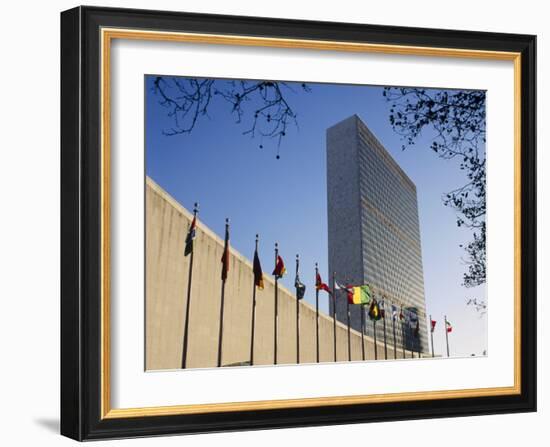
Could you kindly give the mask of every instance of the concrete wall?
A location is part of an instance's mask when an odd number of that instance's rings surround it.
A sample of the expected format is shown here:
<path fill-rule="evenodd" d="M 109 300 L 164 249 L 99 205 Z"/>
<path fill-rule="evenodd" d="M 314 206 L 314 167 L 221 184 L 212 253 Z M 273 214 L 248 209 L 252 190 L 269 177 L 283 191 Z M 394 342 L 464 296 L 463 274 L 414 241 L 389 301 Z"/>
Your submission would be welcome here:
<path fill-rule="evenodd" d="M 181 368 L 181 363 L 189 262 L 190 257 L 184 257 L 185 239 L 192 215 L 148 177 L 146 190 L 146 370 Z M 222 240 L 199 221 L 196 235 L 189 326 L 189 335 L 187 365 L 192 368 L 215 367 L 217 363 L 218 329 L 220 305 Z M 222 365 L 227 365 L 248 362 L 250 346 L 253 278 L 251 261 L 231 249 L 230 267 L 225 294 L 225 309 Z M 265 289 L 257 291 L 257 304 L 254 364 L 273 364 L 273 344 L 274 280 L 264 272 Z M 293 293 L 279 286 L 278 363 L 296 363 L 296 332 L 295 328 L 296 302 Z M 315 309 L 303 300 L 300 304 L 300 362 L 314 363 L 316 359 L 315 330 Z M 321 314 L 319 319 L 320 337 L 320 362 L 333 361 L 333 321 L 328 315 Z M 347 326 L 337 322 L 337 361 L 347 361 Z M 352 360 L 362 360 L 360 333 L 352 330 L 351 338 Z M 366 359 L 374 360 L 374 344 L 370 338 L 365 337 Z M 378 359 L 384 358 L 383 344 L 378 342 Z M 393 350 L 388 345 L 388 358 L 393 359 Z M 402 358 L 402 353 L 398 348 L 398 358 Z M 388 332 L 388 342 L 392 338 Z"/>

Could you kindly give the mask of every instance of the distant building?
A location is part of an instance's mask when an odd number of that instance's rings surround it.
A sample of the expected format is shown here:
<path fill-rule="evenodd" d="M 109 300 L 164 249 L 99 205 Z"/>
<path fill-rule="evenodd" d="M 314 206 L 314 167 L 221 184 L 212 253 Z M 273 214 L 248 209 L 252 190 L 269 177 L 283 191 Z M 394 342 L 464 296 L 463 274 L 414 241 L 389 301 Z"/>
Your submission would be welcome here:
<path fill-rule="evenodd" d="M 336 272 L 336 282 L 355 285 L 368 283 L 374 288 L 376 300 L 385 301 L 387 345 L 393 347 L 393 326 L 391 304 L 413 310 L 419 318 L 419 337 L 415 336 L 414 324 L 401 324 L 398 319 L 395 325 L 397 346 L 428 353 L 427 324 L 416 187 L 383 146 L 363 122 L 355 115 L 327 129 L 327 181 L 329 272 Z M 343 293 L 338 293 L 336 306 L 337 320 L 347 324 L 346 299 Z M 355 330 L 361 331 L 361 306 L 351 305 L 351 325 Z M 383 321 L 376 324 L 378 342 L 384 339 Z M 373 335 L 373 323 L 366 317 L 366 335 Z M 378 352 L 379 359 L 385 354 Z"/>

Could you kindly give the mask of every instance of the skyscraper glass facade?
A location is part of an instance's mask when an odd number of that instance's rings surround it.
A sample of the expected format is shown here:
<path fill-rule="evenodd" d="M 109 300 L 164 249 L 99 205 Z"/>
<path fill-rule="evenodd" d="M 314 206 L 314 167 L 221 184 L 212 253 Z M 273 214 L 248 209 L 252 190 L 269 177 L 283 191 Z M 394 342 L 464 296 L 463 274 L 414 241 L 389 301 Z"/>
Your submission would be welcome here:
<path fill-rule="evenodd" d="M 365 333 L 372 336 L 375 328 L 378 341 L 385 341 L 390 346 L 396 345 L 409 351 L 428 352 L 427 325 L 416 187 L 364 123 L 355 115 L 327 130 L 327 176 L 328 198 L 329 267 L 338 282 L 345 282 L 349 284 L 370 284 L 385 315 L 385 331 L 383 319 L 375 324 L 369 318 L 365 318 Z M 347 324 L 347 306 L 345 296 L 338 296 L 336 306 L 337 318 Z M 351 305 L 351 326 L 357 330 L 361 330 L 361 306 Z M 384 352 L 378 352 L 378 358 L 384 358 Z"/>

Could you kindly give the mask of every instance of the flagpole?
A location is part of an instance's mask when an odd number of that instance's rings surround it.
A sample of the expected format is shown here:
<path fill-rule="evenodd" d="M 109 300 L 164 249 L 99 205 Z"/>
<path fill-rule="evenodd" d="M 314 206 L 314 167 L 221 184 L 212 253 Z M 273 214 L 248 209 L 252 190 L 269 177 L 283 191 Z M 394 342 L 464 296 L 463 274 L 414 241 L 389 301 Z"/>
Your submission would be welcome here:
<path fill-rule="evenodd" d="M 411 334 L 411 349 L 410 347 L 411 354 L 411 358 L 415 358 L 414 355 L 414 344 L 415 344 L 413 336 L 414 336 L 412 329 L 409 323 L 409 329 L 408 329 Z"/>
<path fill-rule="evenodd" d="M 416 312 L 414 313 L 415 317 L 416 324 L 413 330 L 411 327 L 412 331 L 413 337 L 413 348 L 415 353 L 416 353 L 419 359 L 420 356 L 420 347 L 419 332 L 417 335 L 417 331 L 416 328 L 419 327 L 419 317 L 417 313 Z"/>
<path fill-rule="evenodd" d="M 418 358 L 421 358 L 422 348 L 421 336 L 420 331 L 420 317 L 417 313 L 417 325 L 415 329 L 415 337 L 416 341 Z"/>
<path fill-rule="evenodd" d="M 362 302 L 360 305 L 361 313 L 361 340 L 362 346 L 361 344 L 362 352 L 362 360 L 365 361 L 365 346 L 364 342 L 365 322 L 365 315 L 364 317 L 365 311 L 365 306 Z"/>
<path fill-rule="evenodd" d="M 373 319 L 373 324 L 374 340 L 374 344 L 375 360 L 377 360 L 377 343 L 376 326 L 376 319 Z"/>
<path fill-rule="evenodd" d="M 408 332 L 410 333 L 411 345 L 410 350 L 411 354 L 411 358 L 414 358 L 414 342 L 412 330 L 410 326 L 410 319 L 409 317 Z"/>
<path fill-rule="evenodd" d="M 394 306 L 393 304 L 391 305 L 392 311 L 392 329 L 393 335 L 394 355 L 394 359 L 397 359 L 397 351 L 396 334 L 395 323 L 396 315 L 394 315 Z"/>
<path fill-rule="evenodd" d="M 296 361 L 298 365 L 300 362 L 300 350 L 299 331 L 300 333 L 299 324 L 299 305 L 298 288 L 296 288 Z M 296 254 L 296 278 L 298 278 L 299 264 L 299 256 L 300 255 Z"/>
<path fill-rule="evenodd" d="M 406 356 L 405 337 L 405 332 L 404 327 L 405 327 L 403 311 L 403 307 L 401 304 L 400 309 L 401 329 L 402 343 L 402 347 L 403 357 L 405 360 Z"/>
<path fill-rule="evenodd" d="M 450 355 L 449 350 L 448 331 L 447 324 L 446 314 L 444 317 L 445 322 L 444 327 L 446 337 L 446 341 L 447 357 L 451 356 Z"/>
<path fill-rule="evenodd" d="M 316 284 L 316 360 L 318 364 L 320 359 L 319 344 L 319 289 Z M 315 263 L 315 275 L 316 281 L 317 283 L 318 271 L 318 263 Z"/>
<path fill-rule="evenodd" d="M 223 328 L 224 308 L 225 290 L 226 278 L 223 278 L 223 274 L 222 276 L 221 296 L 220 309 L 219 336 L 218 339 L 218 353 L 217 366 L 220 367 L 222 366 L 222 348 Z M 226 218 L 225 223 L 225 236 L 224 253 L 227 248 L 229 231 L 229 220 L 230 219 Z M 226 267 L 222 267 L 222 269 Z"/>
<path fill-rule="evenodd" d="M 185 318 L 182 354 L 182 369 L 186 369 L 187 365 L 188 338 L 189 318 L 190 313 L 191 293 L 192 275 L 193 269 L 194 251 L 192 248 L 190 255 L 190 259 L 188 277 L 188 282 L 186 303 Z M 197 201 L 194 205 L 193 214 L 195 220 L 198 213 L 198 205 Z M 191 243 L 194 244 L 194 241 Z"/>
<path fill-rule="evenodd" d="M 278 309 L 278 276 L 276 273 L 275 278 L 274 304 L 274 365 L 277 365 L 277 343 Z M 277 266 L 278 256 L 279 251 L 278 248 L 278 244 L 279 243 L 275 242 L 275 270 Z"/>
<path fill-rule="evenodd" d="M 349 299 L 346 299 L 347 307 L 347 328 L 348 348 L 348 361 L 351 361 L 351 336 L 350 315 L 350 306 Z"/>
<path fill-rule="evenodd" d="M 418 358 L 421 358 L 422 350 L 421 336 L 420 329 L 420 317 L 417 313 L 417 328 L 418 330 L 415 329 L 417 342 L 418 352 Z"/>
<path fill-rule="evenodd" d="M 256 282 L 254 277 L 253 282 L 252 308 L 251 321 L 251 333 L 250 356 L 250 365 L 252 366 L 254 363 L 254 347 L 255 331 L 256 309 Z M 256 234 L 255 245 L 255 253 L 257 253 L 259 240 L 259 236 L 260 235 Z"/>
<path fill-rule="evenodd" d="M 429 319 L 430 317 L 430 329 L 431 343 L 432 359 L 434 356 L 434 352 L 433 335 L 433 330 L 434 330 L 432 317 L 430 313 Z"/>
<path fill-rule="evenodd" d="M 334 362 L 337 362 L 337 336 L 336 329 L 337 331 L 336 318 L 336 298 L 335 277 L 336 273 L 334 272 L 333 271 L 332 278 L 332 290 L 333 296 L 332 294 L 333 308 L 332 316 L 333 318 L 333 335 L 334 357 Z"/>
<path fill-rule="evenodd" d="M 387 344 L 386 325 L 386 314 L 385 310 L 386 304 L 386 300 L 384 296 L 383 303 L 383 321 L 384 341 L 384 350 L 385 360 L 387 360 Z"/>

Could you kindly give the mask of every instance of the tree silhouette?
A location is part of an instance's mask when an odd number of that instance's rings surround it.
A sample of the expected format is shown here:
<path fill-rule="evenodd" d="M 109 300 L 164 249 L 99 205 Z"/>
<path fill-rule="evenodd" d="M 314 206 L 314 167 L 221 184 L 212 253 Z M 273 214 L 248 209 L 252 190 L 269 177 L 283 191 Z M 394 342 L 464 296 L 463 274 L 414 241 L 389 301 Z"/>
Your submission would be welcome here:
<path fill-rule="evenodd" d="M 460 160 L 460 169 L 465 172 L 467 182 L 462 186 L 445 194 L 443 198 L 444 204 L 453 208 L 457 213 L 457 225 L 473 229 L 473 239 L 463 247 L 466 253 L 465 261 L 468 267 L 463 277 L 463 286 L 472 287 L 486 283 L 486 160 L 485 153 L 486 131 L 485 92 L 468 90 L 430 90 L 421 88 L 401 87 L 389 87 L 384 89 L 383 95 L 391 104 L 389 120 L 395 132 L 402 136 L 403 142 L 402 149 L 412 146 L 424 130 L 436 133 L 430 147 L 440 158 L 447 160 L 454 159 Z M 479 305 L 479 299 L 470 301 Z"/>
<path fill-rule="evenodd" d="M 288 94 L 297 93 L 290 83 L 265 80 L 258 81 L 171 77 L 157 76 L 153 83 L 153 90 L 160 98 L 160 104 L 168 109 L 168 116 L 173 117 L 174 126 L 164 130 L 164 134 L 170 136 L 189 133 L 194 129 L 199 119 L 208 116 L 208 112 L 213 101 L 218 98 L 224 101 L 228 104 L 237 124 L 247 123 L 243 135 L 267 137 L 277 139 L 278 145 L 286 134 L 290 125 L 297 126 L 297 116 L 290 104 Z M 300 86 L 300 91 L 311 92 L 309 86 L 304 83 L 292 83 Z"/>
<path fill-rule="evenodd" d="M 475 298 L 471 298 L 466 301 L 466 305 L 470 305 L 474 307 L 477 312 L 479 312 L 480 316 L 483 316 L 487 311 L 487 305 L 485 301 L 481 301 Z"/>

